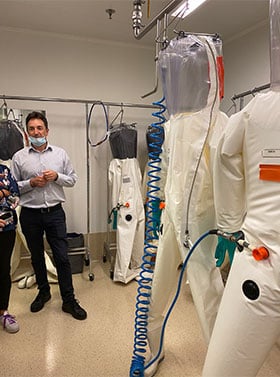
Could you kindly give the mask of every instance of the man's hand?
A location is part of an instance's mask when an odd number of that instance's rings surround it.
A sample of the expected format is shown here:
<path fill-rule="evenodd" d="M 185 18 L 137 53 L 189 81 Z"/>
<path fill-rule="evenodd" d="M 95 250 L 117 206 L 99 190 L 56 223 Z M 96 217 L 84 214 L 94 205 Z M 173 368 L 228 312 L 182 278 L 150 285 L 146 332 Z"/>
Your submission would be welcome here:
<path fill-rule="evenodd" d="M 0 220 L 0 228 L 2 228 L 6 226 L 6 221 L 1 219 Z"/>
<path fill-rule="evenodd" d="M 46 170 L 41 173 L 43 173 L 43 177 L 44 177 L 46 181 L 55 181 L 58 177 L 58 175 L 56 171 L 50 170 Z"/>
<path fill-rule="evenodd" d="M 43 187 L 47 184 L 47 180 L 45 179 L 43 175 L 41 176 L 37 176 L 30 179 L 30 183 L 31 187 Z"/>

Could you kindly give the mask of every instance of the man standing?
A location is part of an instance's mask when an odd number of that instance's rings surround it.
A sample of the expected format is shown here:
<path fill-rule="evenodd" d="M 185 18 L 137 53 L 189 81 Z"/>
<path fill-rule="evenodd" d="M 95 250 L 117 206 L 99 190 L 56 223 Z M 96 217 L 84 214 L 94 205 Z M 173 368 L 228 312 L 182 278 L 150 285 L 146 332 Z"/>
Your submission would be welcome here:
<path fill-rule="evenodd" d="M 67 251 L 67 237 L 65 213 L 61 205 L 65 200 L 63 186 L 72 188 L 78 179 L 66 152 L 61 148 L 49 144 L 47 138 L 49 130 L 47 118 L 41 113 L 35 111 L 28 114 L 26 121 L 26 127 L 29 138 L 30 145 L 15 153 L 12 160 L 12 171 L 18 183 L 21 195 L 20 203 L 22 207 L 20 217 L 21 227 L 31 254 L 31 259 L 35 274 L 39 292 L 30 307 L 31 312 L 37 312 L 41 310 L 46 302 L 51 299 L 50 287 L 47 277 L 47 272 L 44 254 L 44 233 L 51 248 L 56 266 L 60 291 L 63 302 L 62 307 L 63 311 L 71 314 L 75 319 L 82 320 L 86 319 L 87 315 L 86 311 L 80 306 L 75 298 L 73 289 L 71 268 Z"/>

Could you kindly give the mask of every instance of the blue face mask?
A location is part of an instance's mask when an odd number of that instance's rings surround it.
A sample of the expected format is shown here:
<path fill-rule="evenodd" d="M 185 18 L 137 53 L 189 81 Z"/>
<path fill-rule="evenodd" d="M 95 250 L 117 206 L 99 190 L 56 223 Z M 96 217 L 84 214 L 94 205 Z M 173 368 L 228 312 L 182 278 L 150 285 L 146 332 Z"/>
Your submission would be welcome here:
<path fill-rule="evenodd" d="M 29 140 L 34 146 L 39 147 L 46 143 L 47 141 L 45 137 L 36 138 L 31 136 L 29 136 Z"/>

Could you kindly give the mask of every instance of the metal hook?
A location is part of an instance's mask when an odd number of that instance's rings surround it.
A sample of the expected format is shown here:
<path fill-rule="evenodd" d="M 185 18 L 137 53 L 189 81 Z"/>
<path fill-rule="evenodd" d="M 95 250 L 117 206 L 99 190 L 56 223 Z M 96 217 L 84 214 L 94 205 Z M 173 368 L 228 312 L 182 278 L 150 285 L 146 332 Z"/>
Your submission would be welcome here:
<path fill-rule="evenodd" d="M 13 109 L 9 109 L 7 116 L 7 119 L 11 113 L 13 117 L 14 122 L 15 121 L 17 120 L 15 114 L 15 113 Z"/>
<path fill-rule="evenodd" d="M 156 49 L 155 64 L 156 62 L 155 71 L 155 84 L 153 89 L 149 92 L 141 96 L 142 100 L 143 99 L 157 92 L 158 86 L 158 43 L 156 42 Z M 160 23 L 162 22 L 159 20 L 157 20 L 157 30 L 156 41 L 157 39 L 159 35 Z"/>
<path fill-rule="evenodd" d="M 121 116 L 120 121 L 121 125 L 123 122 L 123 116 L 124 112 L 123 103 L 121 103 L 121 108 L 120 112 Z"/>
<path fill-rule="evenodd" d="M 231 110 L 232 110 L 232 108 L 234 109 L 234 113 L 238 112 L 237 111 L 237 105 L 234 99 L 231 98 L 232 104 L 226 112 L 227 115 L 229 115 Z"/>
<path fill-rule="evenodd" d="M 121 103 L 121 108 L 120 110 L 114 118 L 110 124 L 110 128 L 112 128 L 113 125 L 116 120 L 119 116 L 121 116 L 120 120 L 120 124 L 124 123 L 123 122 L 123 116 L 124 112 L 123 103 Z"/>
<path fill-rule="evenodd" d="M 0 116 L 2 120 L 7 120 L 8 118 L 8 108 L 5 98 L 3 98 L 3 103 L 0 108 L 1 110 L 1 116 Z"/>
<path fill-rule="evenodd" d="M 155 84 L 154 89 L 153 89 L 149 92 L 141 96 L 142 100 L 143 99 L 157 92 L 158 86 L 158 65 L 157 60 L 156 58 L 156 62 L 155 75 L 156 79 Z"/>
<path fill-rule="evenodd" d="M 0 108 L 1 110 L 2 108 L 3 107 L 7 107 L 7 102 L 6 104 L 5 96 L 3 99 L 3 103 Z"/>

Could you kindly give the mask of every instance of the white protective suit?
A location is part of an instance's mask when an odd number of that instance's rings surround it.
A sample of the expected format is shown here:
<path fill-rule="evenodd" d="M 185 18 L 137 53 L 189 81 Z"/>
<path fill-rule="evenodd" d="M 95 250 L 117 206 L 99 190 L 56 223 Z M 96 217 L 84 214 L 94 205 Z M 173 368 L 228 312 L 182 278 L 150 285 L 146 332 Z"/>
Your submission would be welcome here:
<path fill-rule="evenodd" d="M 215 227 L 215 217 L 212 187 L 212 156 L 215 150 L 220 135 L 227 120 L 225 114 L 219 112 L 219 89 L 216 62 L 216 51 L 214 45 L 205 37 L 187 36 L 189 37 L 171 42 L 170 49 L 163 53 L 168 55 L 159 57 L 159 63 L 167 66 L 166 72 L 161 73 L 164 81 L 171 80 L 165 85 L 171 92 L 165 94 L 167 102 L 175 110 L 170 119 L 170 130 L 165 140 L 168 145 L 169 157 L 165 191 L 165 209 L 162 214 L 163 232 L 159 239 L 149 312 L 148 340 L 152 359 L 156 356 L 158 352 L 164 314 L 171 297 L 177 287 L 178 273 L 178 268 L 187 255 L 188 248 L 184 247 L 185 234 L 187 229 L 191 243 L 195 242 L 201 234 Z M 214 253 L 215 247 L 215 237 L 207 237 L 196 249 L 189 261 L 187 268 L 187 276 L 206 342 L 209 341 L 223 291 L 223 283 L 219 269 L 215 265 Z M 145 370 L 145 376 L 152 376 L 157 368 L 157 364 L 163 356 L 163 351 L 158 360 Z M 186 95 L 179 104 L 175 102 L 177 94 Z M 201 79 L 205 80 L 207 76 L 204 88 L 200 93 Z M 176 58 L 176 43 L 180 44 Z M 170 67 L 168 59 L 174 59 Z M 194 63 L 200 65 L 194 70 Z M 189 108 L 189 111 L 181 112 L 185 108 Z M 174 71 L 170 70 L 173 64 Z"/>
<path fill-rule="evenodd" d="M 121 282 L 126 284 L 139 275 L 144 247 L 145 217 L 141 191 L 141 182 L 142 178 L 138 160 L 134 158 L 119 159 L 115 158 L 110 162 L 109 169 L 109 182 L 111 186 L 112 194 L 112 208 L 116 207 L 120 205 L 117 218 L 117 228 L 116 239 L 117 247 L 115 264 L 114 269 L 113 281 L 117 282 Z"/>
<path fill-rule="evenodd" d="M 218 227 L 222 230 L 232 233 L 241 229 L 250 245 L 258 247 L 265 247 L 269 253 L 268 259 L 255 260 L 252 252 L 248 249 L 241 252 L 236 251 L 209 346 L 203 371 L 203 377 L 221 376 L 226 377 L 244 376 L 255 377 L 274 344 L 279 343 L 280 325 L 280 214 L 279 206 L 280 196 L 280 128 L 279 124 L 280 114 L 280 22 L 279 18 L 280 0 L 270 0 L 270 60 L 271 90 L 264 94 L 258 94 L 241 112 L 231 116 L 217 151 L 214 173 L 214 188 Z"/>
<path fill-rule="evenodd" d="M 280 199 L 280 150 L 279 146 L 280 134 L 279 120 L 280 116 L 280 92 L 271 91 L 264 94 L 259 94 L 239 113 L 233 115 L 230 119 L 218 149 L 215 171 L 215 200 L 217 212 L 218 228 L 227 232 L 233 232 L 242 229 L 249 244 L 257 246 L 265 246 L 269 252 L 269 258 L 257 262 L 249 251 L 240 252 L 236 251 L 207 354 L 203 375 L 207 377 L 220 376 L 227 377 L 244 376 L 248 377 L 256 376 L 270 350 L 279 337 L 280 333 L 280 213 L 279 205 Z"/>

